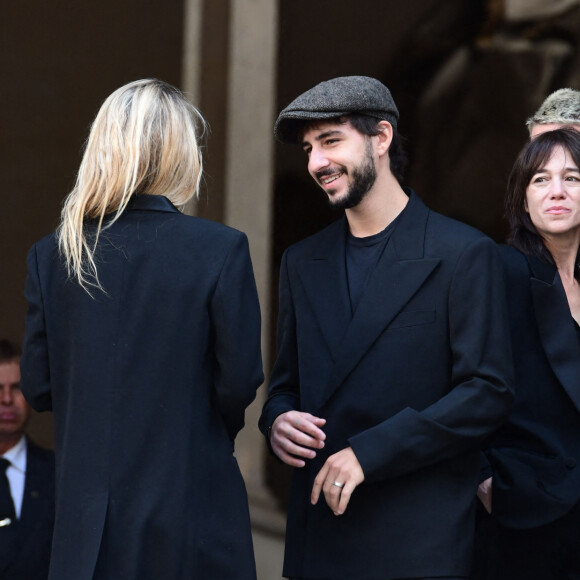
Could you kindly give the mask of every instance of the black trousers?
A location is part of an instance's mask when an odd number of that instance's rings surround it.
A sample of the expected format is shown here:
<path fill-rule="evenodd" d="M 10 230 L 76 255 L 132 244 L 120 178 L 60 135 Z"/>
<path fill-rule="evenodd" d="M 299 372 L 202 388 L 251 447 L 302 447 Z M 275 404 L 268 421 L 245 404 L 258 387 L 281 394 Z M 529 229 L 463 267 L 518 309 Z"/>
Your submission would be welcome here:
<path fill-rule="evenodd" d="M 578 504 L 563 517 L 551 523 L 539 527 L 521 530 L 504 527 L 497 523 L 492 517 L 480 514 L 476 538 L 474 567 L 472 576 L 473 580 L 580 580 L 580 504 Z"/>

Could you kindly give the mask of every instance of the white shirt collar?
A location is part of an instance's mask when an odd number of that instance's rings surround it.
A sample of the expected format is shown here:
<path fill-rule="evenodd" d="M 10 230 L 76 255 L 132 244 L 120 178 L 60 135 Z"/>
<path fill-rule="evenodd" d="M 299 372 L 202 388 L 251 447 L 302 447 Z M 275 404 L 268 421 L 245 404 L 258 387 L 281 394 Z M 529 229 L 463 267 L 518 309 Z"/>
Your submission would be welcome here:
<path fill-rule="evenodd" d="M 26 437 L 23 435 L 15 446 L 14 446 L 1 456 L 5 458 L 10 462 L 12 466 L 23 474 L 25 474 L 26 468 L 26 460 L 27 444 Z"/>

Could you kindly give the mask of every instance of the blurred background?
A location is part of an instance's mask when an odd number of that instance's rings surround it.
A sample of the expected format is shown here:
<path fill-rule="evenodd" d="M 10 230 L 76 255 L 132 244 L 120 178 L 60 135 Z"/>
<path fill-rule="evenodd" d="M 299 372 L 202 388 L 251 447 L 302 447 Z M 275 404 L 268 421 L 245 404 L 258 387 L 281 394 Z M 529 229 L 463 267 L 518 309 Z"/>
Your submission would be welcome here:
<path fill-rule="evenodd" d="M 206 174 L 199 202 L 189 212 L 242 229 L 249 237 L 263 314 L 263 348 L 267 370 L 272 362 L 277 302 L 278 269 L 282 251 L 288 246 L 337 218 L 307 173 L 305 157 L 300 148 L 275 144 L 271 130 L 278 111 L 303 91 L 324 80 L 341 75 L 370 75 L 388 85 L 401 112 L 400 126 L 411 161 L 406 181 L 431 208 L 476 226 L 499 242 L 505 237 L 502 203 L 508 171 L 527 136 L 525 121 L 549 93 L 564 86 L 580 89 L 580 0 L 250 0 L 86 0 L 78 2 L 27 0 L 3 2 L 0 29 L 0 179 L 0 316 L 2 337 L 21 340 L 24 333 L 26 253 L 33 243 L 56 228 L 63 199 L 73 185 L 88 128 L 102 101 L 116 88 L 137 78 L 158 77 L 185 90 L 212 126 L 205 154 Z M 247 414 L 247 425 L 237 442 L 237 455 L 247 483 L 260 580 L 280 579 L 289 470 L 270 458 L 256 426 L 266 386 Z M 34 416 L 30 434 L 41 444 L 52 446 L 51 416 Z"/>

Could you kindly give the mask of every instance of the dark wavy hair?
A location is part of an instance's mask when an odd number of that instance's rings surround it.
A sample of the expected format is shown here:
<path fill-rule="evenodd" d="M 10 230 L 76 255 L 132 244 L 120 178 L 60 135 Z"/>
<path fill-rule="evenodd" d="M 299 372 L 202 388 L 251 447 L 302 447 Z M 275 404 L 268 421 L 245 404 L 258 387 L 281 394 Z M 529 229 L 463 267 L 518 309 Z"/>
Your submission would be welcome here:
<path fill-rule="evenodd" d="M 505 212 L 510 228 L 508 243 L 525 254 L 534 256 L 545 262 L 555 266 L 554 259 L 546 246 L 542 237 L 532 222 L 528 213 L 525 208 L 526 194 L 527 189 L 534 175 L 549 159 L 556 148 L 561 147 L 568 152 L 576 166 L 580 168 L 580 132 L 568 127 L 542 133 L 526 144 L 519 154 L 510 173 L 505 201 Z M 575 262 L 575 277 L 580 280 L 580 247 Z"/>
<path fill-rule="evenodd" d="M 320 119 L 300 121 L 295 121 L 295 133 L 297 136 L 297 142 L 301 143 L 304 133 L 312 127 L 323 122 L 340 123 L 344 123 L 348 122 L 358 131 L 362 134 L 369 137 L 378 135 L 381 131 L 377 128 L 381 119 L 358 113 L 353 113 L 339 117 L 324 119 Z M 393 125 L 393 136 L 392 141 L 389 147 L 389 154 L 390 168 L 392 173 L 399 183 L 402 184 L 408 164 L 408 157 L 403 145 L 403 138 Z"/>

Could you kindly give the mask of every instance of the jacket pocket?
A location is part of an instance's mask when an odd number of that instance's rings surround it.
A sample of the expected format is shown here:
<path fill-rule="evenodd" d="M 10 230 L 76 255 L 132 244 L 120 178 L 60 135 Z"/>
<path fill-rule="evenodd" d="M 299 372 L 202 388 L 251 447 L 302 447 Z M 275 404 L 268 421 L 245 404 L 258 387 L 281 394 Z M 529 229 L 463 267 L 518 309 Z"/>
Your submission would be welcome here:
<path fill-rule="evenodd" d="M 432 323 L 436 321 L 436 311 L 433 309 L 420 309 L 422 310 L 402 311 L 396 316 L 388 327 L 388 329 L 399 328 Z"/>

